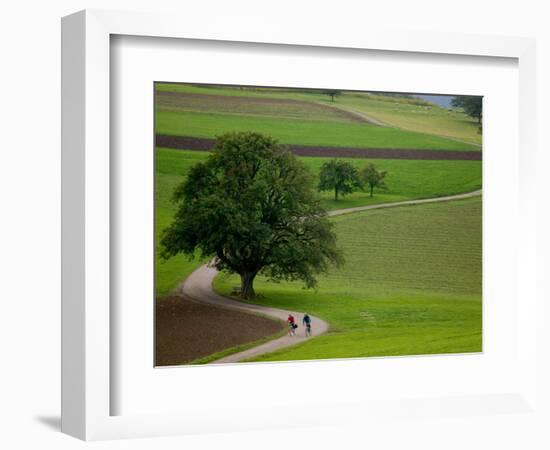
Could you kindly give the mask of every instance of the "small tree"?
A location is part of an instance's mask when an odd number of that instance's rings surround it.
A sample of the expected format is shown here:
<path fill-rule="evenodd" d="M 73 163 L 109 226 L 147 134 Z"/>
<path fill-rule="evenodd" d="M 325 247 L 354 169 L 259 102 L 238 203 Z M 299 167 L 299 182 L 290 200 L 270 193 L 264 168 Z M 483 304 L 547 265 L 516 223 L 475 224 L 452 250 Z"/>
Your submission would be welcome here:
<path fill-rule="evenodd" d="M 348 162 L 336 159 L 334 159 L 325 163 L 321 166 L 319 183 L 318 188 L 321 191 L 334 190 L 334 198 L 337 202 L 340 194 L 345 195 L 362 188 L 362 184 L 357 170 L 353 165 Z"/>
<path fill-rule="evenodd" d="M 360 171 L 360 177 L 363 182 L 369 186 L 370 190 L 370 197 L 373 197 L 374 188 L 380 188 L 385 189 L 386 187 L 384 180 L 388 172 L 384 171 L 378 171 L 374 164 L 370 163 Z"/>
<path fill-rule="evenodd" d="M 462 108 L 466 114 L 477 119 L 478 122 L 481 126 L 482 116 L 482 96 L 456 96 L 451 100 L 451 104 L 453 107 Z"/>
<path fill-rule="evenodd" d="M 334 102 L 335 97 L 339 96 L 341 95 L 341 91 L 337 90 L 326 90 L 322 92 L 324 93 L 323 94 L 330 96 L 332 102 Z"/>
<path fill-rule="evenodd" d="M 241 297 L 249 299 L 255 296 L 253 284 L 255 278 L 260 272 L 273 280 L 303 280 L 308 288 L 316 285 L 316 274 L 324 272 L 331 263 L 339 264 L 344 261 L 336 245 L 336 236 L 313 187 L 313 179 L 307 167 L 290 152 L 282 148 L 270 137 L 247 132 L 225 134 L 217 139 L 214 151 L 205 162 L 198 163 L 191 168 L 185 181 L 175 189 L 173 198 L 178 207 L 172 222 L 161 238 L 162 256 L 166 258 L 182 253 L 192 257 L 198 249 L 203 258 L 212 258 L 216 269 L 241 275 Z"/>

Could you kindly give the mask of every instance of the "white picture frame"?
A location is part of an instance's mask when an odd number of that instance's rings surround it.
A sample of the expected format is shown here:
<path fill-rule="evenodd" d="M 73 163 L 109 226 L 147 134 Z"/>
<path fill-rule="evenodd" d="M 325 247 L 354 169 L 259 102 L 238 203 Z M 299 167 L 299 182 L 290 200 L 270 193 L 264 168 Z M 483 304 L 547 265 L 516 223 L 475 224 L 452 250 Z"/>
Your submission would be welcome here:
<path fill-rule="evenodd" d="M 536 355 L 536 323 L 537 314 L 534 261 L 536 250 L 534 188 L 530 175 L 536 166 L 535 137 L 535 44 L 533 39 L 428 33 L 404 33 L 376 30 L 365 32 L 350 31 L 337 36 L 309 33 L 306 37 L 298 31 L 233 26 L 217 22 L 216 27 L 205 28 L 202 23 L 170 15 L 88 10 L 65 17 L 62 23 L 62 124 L 62 418 L 62 430 L 66 433 L 87 440 L 156 436 L 204 432 L 244 430 L 291 425 L 327 424 L 349 420 L 369 420 L 379 415 L 392 417 L 392 402 L 330 404 L 307 416 L 298 408 L 290 414 L 284 409 L 274 408 L 273 418 L 268 425 L 265 414 L 248 411 L 231 411 L 232 419 L 227 419 L 228 411 L 222 407 L 210 414 L 195 414 L 189 411 L 178 414 L 111 415 L 113 386 L 110 368 L 112 361 L 110 336 L 112 332 L 110 301 L 112 282 L 110 274 L 111 243 L 111 184 L 116 174 L 111 173 L 110 88 L 110 40 L 113 35 L 292 45 L 338 49 L 363 49 L 384 51 L 510 58 L 518 60 L 519 88 L 519 176 L 517 186 L 519 234 L 512 239 L 517 249 L 517 285 L 522 294 L 518 309 L 518 353 L 521 364 L 516 389 L 497 395 L 480 395 L 461 398 L 424 398 L 409 404 L 410 413 L 432 407 L 444 415 L 452 411 L 460 415 L 498 413 L 504 407 L 519 413 L 537 412 Z"/>

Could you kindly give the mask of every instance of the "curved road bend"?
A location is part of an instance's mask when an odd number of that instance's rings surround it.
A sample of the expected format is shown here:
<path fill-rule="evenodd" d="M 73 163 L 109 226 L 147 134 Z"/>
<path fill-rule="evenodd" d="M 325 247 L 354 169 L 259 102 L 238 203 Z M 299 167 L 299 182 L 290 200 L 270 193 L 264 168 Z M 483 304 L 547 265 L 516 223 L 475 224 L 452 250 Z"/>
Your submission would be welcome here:
<path fill-rule="evenodd" d="M 304 312 L 285 310 L 252 304 L 248 304 L 226 297 L 217 294 L 213 291 L 212 282 L 218 272 L 215 268 L 205 264 L 190 274 L 178 289 L 178 293 L 192 301 L 209 304 L 218 307 L 228 308 L 249 313 L 257 313 L 286 322 L 288 315 L 292 314 L 300 326 Z M 233 354 L 212 362 L 213 363 L 234 363 L 303 342 L 310 338 L 304 336 L 304 326 L 299 327 L 295 336 L 283 336 L 247 350 Z M 310 316 L 312 320 L 312 337 L 325 333 L 329 327 L 328 323 L 314 316 Z"/>

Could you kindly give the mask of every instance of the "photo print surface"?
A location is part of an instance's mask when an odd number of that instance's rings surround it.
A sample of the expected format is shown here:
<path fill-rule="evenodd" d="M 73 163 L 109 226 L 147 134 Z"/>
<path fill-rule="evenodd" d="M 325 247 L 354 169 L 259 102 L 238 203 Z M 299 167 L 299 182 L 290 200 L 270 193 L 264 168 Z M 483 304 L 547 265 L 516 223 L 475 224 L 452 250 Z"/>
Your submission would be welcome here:
<path fill-rule="evenodd" d="M 482 352 L 482 98 L 471 96 L 217 85 L 155 82 L 155 366 L 166 366 Z"/>

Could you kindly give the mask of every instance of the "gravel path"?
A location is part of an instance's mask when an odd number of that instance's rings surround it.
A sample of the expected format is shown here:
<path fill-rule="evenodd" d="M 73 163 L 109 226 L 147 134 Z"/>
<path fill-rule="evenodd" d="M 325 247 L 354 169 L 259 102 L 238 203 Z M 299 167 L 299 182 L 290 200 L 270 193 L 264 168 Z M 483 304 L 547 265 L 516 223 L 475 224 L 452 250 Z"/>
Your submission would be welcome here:
<path fill-rule="evenodd" d="M 341 111 L 345 111 L 351 114 L 356 117 L 361 121 L 384 127 L 387 127 L 388 125 L 381 121 L 372 117 L 372 116 L 366 114 L 352 109 L 343 107 L 336 105 L 327 105 L 333 108 Z"/>
<path fill-rule="evenodd" d="M 283 336 L 247 350 L 227 356 L 212 363 L 234 363 L 254 357 L 283 348 L 298 344 L 328 331 L 329 327 L 328 323 L 314 316 L 310 316 L 312 320 L 312 337 L 305 337 L 304 328 L 301 324 L 303 312 L 285 310 L 252 304 L 248 304 L 216 294 L 212 288 L 212 281 L 218 273 L 216 269 L 208 265 L 203 265 L 192 273 L 178 288 L 178 293 L 193 301 L 246 312 L 256 314 L 260 314 L 281 320 L 286 322 L 288 315 L 292 314 L 299 325 L 295 336 Z"/>
<path fill-rule="evenodd" d="M 397 207 L 400 206 L 415 205 L 456 200 L 478 196 L 482 194 L 482 189 L 462 194 L 461 194 L 423 199 L 405 201 L 389 203 L 385 203 L 374 205 L 362 206 L 329 211 L 328 216 L 337 216 L 345 214 L 370 210 L 377 209 Z"/>
<path fill-rule="evenodd" d="M 304 328 L 301 323 L 304 312 L 283 310 L 255 304 L 249 304 L 216 294 L 213 290 L 212 283 L 219 271 L 208 265 L 203 265 L 192 273 L 177 289 L 177 293 L 192 301 L 255 314 L 260 314 L 285 321 L 290 313 L 294 316 L 299 326 L 296 336 L 286 336 L 275 339 L 244 351 L 233 354 L 212 362 L 213 363 L 234 363 L 256 357 L 283 348 L 298 344 L 327 332 L 330 324 L 312 315 L 312 337 L 304 337 Z M 463 199 L 481 195 L 483 190 L 449 196 L 365 206 L 330 211 L 328 216 L 336 216 L 350 213 L 375 209 L 440 202 Z"/>

